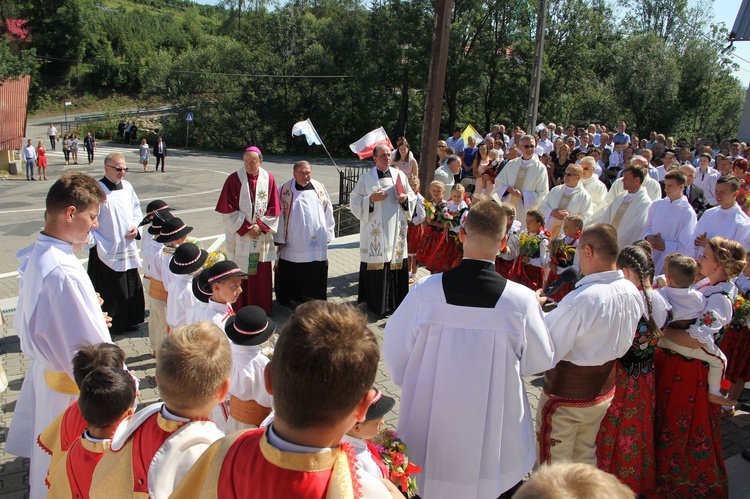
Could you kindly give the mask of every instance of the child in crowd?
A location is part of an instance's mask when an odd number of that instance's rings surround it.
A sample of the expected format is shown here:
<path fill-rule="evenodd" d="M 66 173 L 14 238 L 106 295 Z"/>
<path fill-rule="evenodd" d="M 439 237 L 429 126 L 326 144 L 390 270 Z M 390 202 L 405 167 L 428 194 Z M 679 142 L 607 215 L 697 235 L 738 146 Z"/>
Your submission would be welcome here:
<path fill-rule="evenodd" d="M 666 286 L 657 290 L 671 306 L 672 321 L 666 326 L 678 329 L 686 329 L 691 336 L 701 341 L 703 348 L 690 348 L 679 345 L 664 337 L 661 338 L 658 345 L 690 358 L 697 358 L 709 364 L 708 378 L 708 399 L 710 403 L 731 406 L 738 403 L 721 395 L 721 384 L 726 364 L 726 357 L 716 344 L 713 336 L 731 319 L 731 315 L 723 325 L 707 306 L 707 300 L 703 293 L 692 287 L 697 274 L 697 264 L 693 258 L 675 253 L 665 256 L 665 272 Z"/>
<path fill-rule="evenodd" d="M 424 230 L 423 223 L 425 219 L 424 198 L 419 191 L 420 183 L 419 177 L 413 176 L 409 178 L 410 186 L 417 197 L 415 209 L 408 224 L 407 238 L 409 277 L 409 284 L 416 282 L 418 266 L 417 257 L 417 252 L 420 245 Z"/>
<path fill-rule="evenodd" d="M 73 402 L 54 422 L 37 437 L 37 442 L 51 457 L 49 470 L 55 469 L 60 462 L 64 463 L 66 455 L 70 447 L 81 435 L 88 425 L 81 412 L 78 402 Z M 98 344 L 82 346 L 72 359 L 72 364 L 74 380 L 79 390 L 85 377 L 96 369 L 102 367 L 110 367 L 124 370 L 126 354 L 119 346 L 109 343 L 98 343 Z"/>
<path fill-rule="evenodd" d="M 561 268 L 573 267 L 579 273 L 580 269 L 578 265 L 579 257 L 577 250 L 583 227 L 583 218 L 579 215 L 569 215 L 563 221 L 563 234 L 558 238 L 566 245 L 575 249 L 575 253 L 569 256 L 567 260 L 562 260 L 563 255 L 549 255 L 549 276 L 547 280 L 548 285 L 558 279 L 559 275 L 562 271 Z M 562 298 L 575 288 L 573 283 L 567 283 L 560 289 L 549 297 L 558 303 Z"/>
<path fill-rule="evenodd" d="M 231 305 L 236 302 L 242 292 L 242 279 L 246 278 L 248 274 L 242 271 L 235 262 L 225 260 L 215 264 L 201 274 L 206 282 L 199 282 L 200 290 L 207 294 L 211 292 L 211 296 L 206 304 L 197 306 L 189 311 L 187 319 L 188 324 L 203 321 L 210 321 L 223 329 L 228 318 L 235 315 Z"/>
<path fill-rule="evenodd" d="M 160 234 L 164 221 L 172 217 L 171 213 L 166 203 L 160 200 L 154 200 L 147 207 L 147 214 L 140 224 L 149 226 L 143 233 L 141 247 L 141 252 L 144 277 L 148 283 L 149 317 L 148 324 L 150 345 L 154 356 L 161 340 L 167 332 L 166 311 L 167 292 L 160 274 L 157 270 L 155 261 L 165 245 L 155 240 Z"/>
<path fill-rule="evenodd" d="M 49 477 L 50 489 L 47 498 L 89 498 L 94 470 L 106 452 L 110 449 L 112 435 L 123 420 L 133 414 L 137 390 L 132 374 L 120 367 L 97 367 L 86 376 L 80 386 L 80 396 L 77 402 L 81 413 L 87 425 L 87 429 L 71 445 L 64 461 L 59 462 L 55 468 L 50 469 Z"/>
<path fill-rule="evenodd" d="M 369 408 L 363 422 L 358 422 L 343 436 L 342 441 L 350 444 L 353 448 L 356 455 L 356 464 L 358 468 L 378 478 L 387 479 L 391 476 L 387 466 L 383 461 L 378 451 L 372 441 L 379 433 L 384 423 L 383 418 L 395 405 L 395 399 L 382 394 L 377 388 L 373 388 L 377 393 Z"/>
<path fill-rule="evenodd" d="M 208 258 L 208 253 L 192 243 L 183 243 L 176 250 L 169 263 L 169 271 L 175 276 L 169 284 L 167 302 L 167 322 L 171 330 L 187 324 L 187 315 L 189 310 L 198 305 L 198 299 L 193 295 L 192 282 L 197 275 Z"/>
<path fill-rule="evenodd" d="M 174 493 L 174 497 L 218 497 L 230 499 L 244 497 L 290 497 L 305 499 L 331 497 L 333 492 L 342 497 L 354 497 L 357 490 L 365 498 L 402 497 L 394 485 L 376 478 L 356 468 L 354 453 L 348 443 L 341 443 L 343 435 L 359 421 L 364 421 L 369 407 L 376 394 L 372 388 L 380 355 L 380 348 L 363 314 L 350 305 L 319 301 L 311 301 L 298 306 L 280 333 L 273 358 L 266 370 L 265 382 L 268 392 L 274 395 L 275 418 L 271 426 L 230 435 L 212 445 L 191 469 Z"/>
<path fill-rule="evenodd" d="M 600 470 L 591 464 L 577 463 L 558 463 L 543 466 L 513 495 L 513 499 L 547 499 L 570 498 L 599 498 L 606 497 L 610 499 L 634 499 L 636 496 L 630 488 L 619 481 L 615 476 Z"/>
<path fill-rule="evenodd" d="M 465 192 L 464 186 L 460 184 L 455 184 L 451 189 L 451 198 L 445 203 L 444 213 L 452 218 L 453 223 L 447 231 L 444 230 L 444 239 L 440 251 L 436 251 L 431 260 L 431 264 L 427 268 L 433 273 L 439 273 L 451 269 L 460 263 L 462 256 L 461 250 L 459 246 L 458 233 L 462 218 L 468 211 L 468 206 L 464 198 Z"/>
<path fill-rule="evenodd" d="M 519 237 L 521 230 L 521 226 L 520 222 L 515 220 L 516 211 L 512 204 L 506 203 L 499 203 L 504 212 L 506 217 L 506 234 L 498 251 L 495 263 L 496 271 L 508 280 L 514 276 L 514 268 L 519 255 Z M 475 197 L 474 203 L 481 201 Z"/>
<path fill-rule="evenodd" d="M 478 153 L 475 159 L 473 169 L 474 169 L 475 185 L 474 194 L 488 194 L 492 188 L 492 180 L 486 174 L 491 162 L 490 153 L 486 143 L 482 142 L 478 147 Z M 495 157 L 497 157 L 497 153 L 495 153 Z"/>
<path fill-rule="evenodd" d="M 549 256 L 548 251 L 550 233 L 544 228 L 544 215 L 538 210 L 529 210 L 526 216 L 526 228 L 519 237 L 519 247 L 521 264 L 519 267 L 518 282 L 526 286 L 535 291 L 543 287 L 545 280 L 545 270 L 549 262 Z M 538 240 L 538 245 L 531 251 L 525 249 L 524 240 L 533 241 Z"/>
<path fill-rule="evenodd" d="M 210 444 L 224 435 L 209 418 L 212 410 L 227 397 L 230 382 L 229 378 L 232 360 L 230 344 L 224 333 L 213 323 L 199 322 L 172 331 L 163 341 L 157 354 L 155 378 L 162 402 L 153 404 L 141 410 L 120 425 L 112 440 L 111 451 L 105 453 L 94 473 L 90 496 L 97 498 L 121 497 L 114 492 L 127 491 L 123 497 L 149 497 L 159 499 L 168 497 L 184 475 Z M 201 497 L 194 493 L 177 497 Z"/>
<path fill-rule="evenodd" d="M 428 269 L 435 254 L 444 243 L 445 239 L 445 228 L 444 224 L 428 217 L 426 213 L 426 226 L 421 239 L 420 245 L 417 251 L 417 260 L 423 262 Z M 428 191 L 432 207 L 435 214 L 445 206 L 443 199 L 446 187 L 442 181 L 435 180 L 430 183 Z"/>
<path fill-rule="evenodd" d="M 245 306 L 226 321 L 225 332 L 231 342 L 232 358 L 228 410 L 223 403 L 214 410 L 212 419 L 216 422 L 218 427 L 227 434 L 243 429 L 257 428 L 270 413 L 273 399 L 265 387 L 264 372 L 270 358 L 263 353 L 260 345 L 267 341 L 276 330 L 274 322 L 267 316 L 263 309 L 257 306 Z"/>

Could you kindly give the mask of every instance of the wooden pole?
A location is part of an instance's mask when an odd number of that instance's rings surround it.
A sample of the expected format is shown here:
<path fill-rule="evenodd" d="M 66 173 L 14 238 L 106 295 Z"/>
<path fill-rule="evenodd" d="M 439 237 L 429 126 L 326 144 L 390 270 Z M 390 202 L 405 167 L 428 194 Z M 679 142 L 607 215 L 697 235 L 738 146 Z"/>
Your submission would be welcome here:
<path fill-rule="evenodd" d="M 440 131 L 440 124 L 446 73 L 451 14 L 453 4 L 453 0 L 438 0 L 435 16 L 435 25 L 430 60 L 422 135 L 419 168 L 419 174 L 422 192 L 426 192 L 427 186 L 433 179 L 436 161 L 436 148 Z"/>

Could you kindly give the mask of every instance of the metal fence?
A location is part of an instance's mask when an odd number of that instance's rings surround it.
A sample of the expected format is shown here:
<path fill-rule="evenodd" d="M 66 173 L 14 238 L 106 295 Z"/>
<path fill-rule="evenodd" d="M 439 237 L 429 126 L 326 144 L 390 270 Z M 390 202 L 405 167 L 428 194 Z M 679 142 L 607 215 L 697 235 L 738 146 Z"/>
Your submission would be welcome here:
<path fill-rule="evenodd" d="M 372 165 L 364 165 L 362 166 L 347 166 L 342 168 L 339 172 L 339 202 L 334 208 L 334 213 L 336 224 L 336 238 L 345 235 L 355 234 L 359 232 L 359 221 L 352 214 L 349 208 L 350 200 L 350 195 L 356 184 L 361 174 L 372 168 Z"/>

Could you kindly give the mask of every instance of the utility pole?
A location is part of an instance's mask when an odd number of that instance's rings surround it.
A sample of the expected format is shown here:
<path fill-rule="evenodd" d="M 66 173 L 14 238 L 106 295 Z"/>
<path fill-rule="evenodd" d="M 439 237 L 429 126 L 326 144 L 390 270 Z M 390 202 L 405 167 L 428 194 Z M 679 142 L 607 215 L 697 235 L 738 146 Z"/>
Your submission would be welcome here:
<path fill-rule="evenodd" d="M 435 26 L 433 35 L 426 95 L 419 166 L 419 175 L 421 184 L 425 189 L 428 184 L 433 179 L 436 161 L 436 149 L 440 127 L 440 123 L 445 82 L 450 31 L 450 24 L 453 0 L 438 0 L 435 15 Z"/>
<path fill-rule="evenodd" d="M 541 83 L 543 62 L 543 58 L 546 24 L 546 15 L 548 7 L 548 0 L 539 0 L 539 8 L 537 16 L 537 21 L 534 58 L 530 86 L 529 100 L 527 118 L 527 133 L 532 134 L 538 118 L 538 109 Z"/>

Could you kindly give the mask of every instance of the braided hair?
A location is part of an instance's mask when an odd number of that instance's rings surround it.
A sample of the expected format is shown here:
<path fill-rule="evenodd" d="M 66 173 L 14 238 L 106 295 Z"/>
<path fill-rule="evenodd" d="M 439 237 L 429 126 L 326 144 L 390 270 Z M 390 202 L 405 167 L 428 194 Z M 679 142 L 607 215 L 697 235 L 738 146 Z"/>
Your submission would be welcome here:
<path fill-rule="evenodd" d="M 635 273 L 638 277 L 640 284 L 647 306 L 647 316 L 648 328 L 651 333 L 660 336 L 661 332 L 653 318 L 652 301 L 649 292 L 651 285 L 651 275 L 653 264 L 649 265 L 649 259 L 647 254 L 641 247 L 634 245 L 623 248 L 620 252 L 617 259 L 617 267 L 621 269 L 626 268 Z"/>
<path fill-rule="evenodd" d="M 646 256 L 648 263 L 648 274 L 649 278 L 652 283 L 655 277 L 655 264 L 653 258 L 653 248 L 649 242 L 643 239 L 633 242 L 633 246 L 636 246 L 642 249 Z"/>

